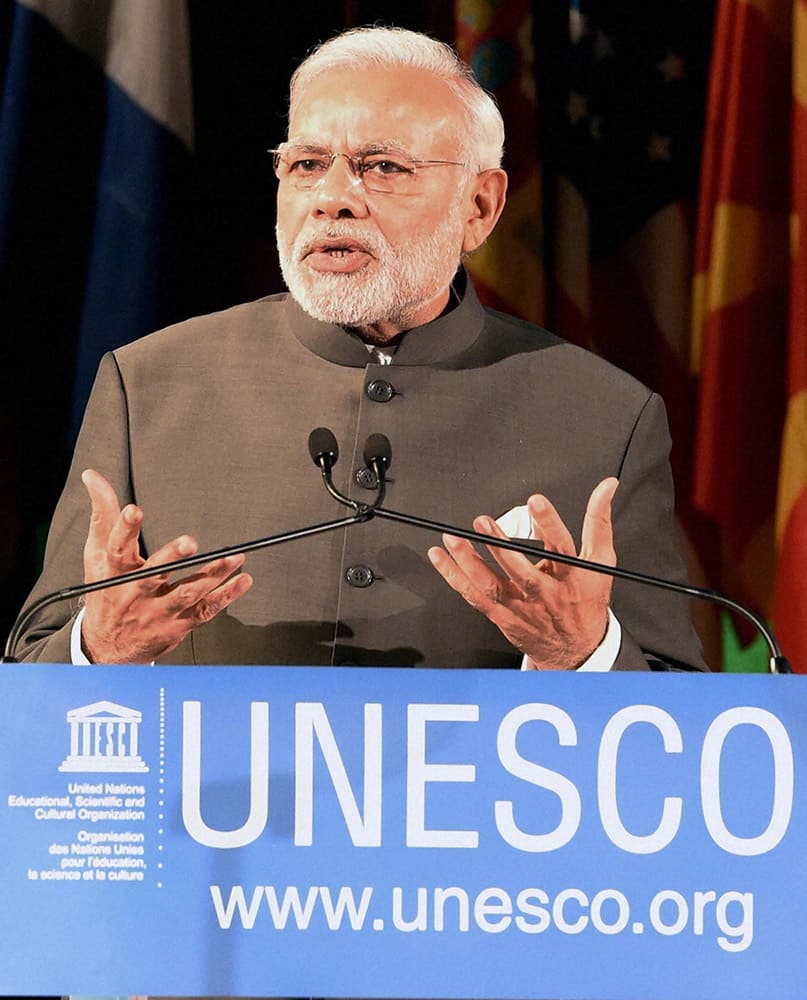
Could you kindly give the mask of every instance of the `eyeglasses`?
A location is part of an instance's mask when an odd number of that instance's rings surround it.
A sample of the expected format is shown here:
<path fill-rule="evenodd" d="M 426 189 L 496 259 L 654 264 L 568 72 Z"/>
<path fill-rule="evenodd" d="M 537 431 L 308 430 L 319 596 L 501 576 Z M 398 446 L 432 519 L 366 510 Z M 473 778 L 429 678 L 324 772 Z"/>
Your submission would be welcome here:
<path fill-rule="evenodd" d="M 311 190 L 323 182 L 335 159 L 342 156 L 348 163 L 355 183 L 361 183 L 367 191 L 382 193 L 403 193 L 416 187 L 418 173 L 421 168 L 446 165 L 465 167 L 465 163 L 454 161 L 412 159 L 397 151 L 393 152 L 382 150 L 370 151 L 354 156 L 340 152 L 335 153 L 306 146 L 284 144 L 267 152 L 272 154 L 275 174 L 280 181 L 289 183 L 298 190 Z"/>

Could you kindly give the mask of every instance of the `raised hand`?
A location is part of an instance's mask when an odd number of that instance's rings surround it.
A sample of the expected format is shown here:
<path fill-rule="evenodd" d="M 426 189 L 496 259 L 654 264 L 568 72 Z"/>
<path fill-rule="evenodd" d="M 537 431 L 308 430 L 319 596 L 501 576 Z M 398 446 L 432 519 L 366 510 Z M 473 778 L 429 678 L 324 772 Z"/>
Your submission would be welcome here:
<path fill-rule="evenodd" d="M 244 562 L 244 555 L 237 555 L 212 562 L 179 579 L 172 580 L 170 572 L 86 595 L 81 644 L 89 659 L 96 663 L 148 663 L 173 649 L 197 626 L 210 620 L 250 588 L 253 578 L 239 571 Z M 121 509 L 115 490 L 101 474 L 93 470 L 87 470 L 81 475 L 92 505 L 88 537 L 84 549 L 85 582 L 93 582 L 148 566 L 159 566 L 196 553 L 199 545 L 190 535 L 182 535 L 169 542 L 145 559 L 140 554 L 138 541 L 144 513 L 133 503 Z"/>
<path fill-rule="evenodd" d="M 582 664 L 601 643 L 608 627 L 608 612 L 612 582 L 609 576 L 545 559 L 534 562 L 520 553 L 488 547 L 502 572 L 491 567 L 468 540 L 444 534 L 442 547 L 429 548 L 429 559 L 447 583 L 471 605 L 495 624 L 510 642 L 529 658 L 528 666 L 534 669 L 574 669 Z M 589 500 L 583 522 L 580 557 L 610 566 L 616 565 L 611 520 L 611 503 L 619 481 L 611 477 L 598 484 Z M 528 502 L 533 537 L 542 541 L 546 549 L 572 555 L 576 554 L 573 539 L 552 503 L 544 496 L 532 495 Z M 492 517 L 484 515 L 474 519 L 474 530 L 500 538 L 507 537 Z"/>

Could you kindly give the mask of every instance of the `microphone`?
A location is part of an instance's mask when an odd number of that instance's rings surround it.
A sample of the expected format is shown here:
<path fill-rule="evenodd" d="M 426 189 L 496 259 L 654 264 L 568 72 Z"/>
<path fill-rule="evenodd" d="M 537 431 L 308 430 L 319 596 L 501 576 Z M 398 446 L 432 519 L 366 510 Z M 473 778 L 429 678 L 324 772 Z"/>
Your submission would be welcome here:
<path fill-rule="evenodd" d="M 338 459 L 339 453 L 338 444 L 332 431 L 326 427 L 317 427 L 309 433 L 308 444 L 309 452 L 315 465 L 320 468 L 324 484 L 328 492 L 340 503 L 353 509 L 357 515 L 364 517 L 363 505 L 353 500 L 339 491 L 333 483 L 332 470 Z"/>
<path fill-rule="evenodd" d="M 375 502 L 370 506 L 370 510 L 377 510 L 383 502 L 386 489 L 386 471 L 391 463 L 391 446 L 389 440 L 385 435 L 377 433 L 369 436 L 366 441 L 363 452 L 364 463 L 374 472 L 378 482 L 378 490 Z"/>
<path fill-rule="evenodd" d="M 391 446 L 389 440 L 385 435 L 378 433 L 374 433 L 369 436 L 366 441 L 363 452 L 365 464 L 372 467 L 376 463 L 380 463 L 384 472 L 388 468 L 392 461 Z"/>
<path fill-rule="evenodd" d="M 328 492 L 340 503 L 353 509 L 360 521 L 368 520 L 383 501 L 385 490 L 385 472 L 391 461 L 391 448 L 388 438 L 380 433 L 368 436 L 363 452 L 365 464 L 372 469 L 378 480 L 377 496 L 372 504 L 354 500 L 337 489 L 332 479 L 332 469 L 338 459 L 339 451 L 335 436 L 328 427 L 318 427 L 311 431 L 308 441 L 309 452 L 315 465 L 320 468 L 324 484 Z"/>
<path fill-rule="evenodd" d="M 334 435 L 330 429 L 325 427 L 318 427 L 311 431 L 308 440 L 309 452 L 315 464 L 324 470 L 331 470 L 338 460 L 339 455 L 338 444 Z"/>

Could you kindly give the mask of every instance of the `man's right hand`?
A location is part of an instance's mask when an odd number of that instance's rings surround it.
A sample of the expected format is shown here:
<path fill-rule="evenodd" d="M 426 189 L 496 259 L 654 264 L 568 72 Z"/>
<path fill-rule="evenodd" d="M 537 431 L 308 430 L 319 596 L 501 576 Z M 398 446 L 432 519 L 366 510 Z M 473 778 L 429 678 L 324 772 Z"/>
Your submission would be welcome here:
<path fill-rule="evenodd" d="M 238 571 L 244 563 L 244 554 L 213 561 L 174 582 L 168 572 L 86 595 L 82 632 L 82 648 L 93 663 L 147 663 L 172 650 L 197 626 L 208 621 L 252 587 L 252 577 Z M 92 505 L 89 531 L 84 550 L 85 582 L 93 582 L 142 568 L 162 565 L 196 553 L 199 545 L 191 536 L 183 535 L 169 542 L 144 561 L 139 550 L 139 536 L 144 513 L 132 503 L 121 510 L 115 490 L 101 474 L 93 470 L 87 470 L 81 475 Z"/>

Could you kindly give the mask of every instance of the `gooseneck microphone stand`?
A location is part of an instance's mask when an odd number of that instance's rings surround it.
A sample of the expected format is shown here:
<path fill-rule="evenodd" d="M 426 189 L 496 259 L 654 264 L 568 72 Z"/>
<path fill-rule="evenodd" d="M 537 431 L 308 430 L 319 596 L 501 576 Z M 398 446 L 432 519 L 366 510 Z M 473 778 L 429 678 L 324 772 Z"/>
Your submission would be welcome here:
<path fill-rule="evenodd" d="M 772 632 L 756 613 L 742 604 L 716 591 L 667 580 L 617 566 L 610 566 L 542 548 L 540 544 L 495 538 L 475 531 L 396 511 L 383 507 L 386 487 L 386 473 L 391 461 L 391 445 L 385 435 L 370 434 L 364 448 L 364 462 L 375 474 L 378 485 L 375 500 L 369 504 L 352 499 L 339 491 L 333 483 L 332 470 L 338 459 L 338 447 L 334 434 L 327 428 L 321 427 L 311 431 L 308 444 L 312 460 L 320 469 L 325 487 L 334 500 L 354 511 L 351 516 L 218 549 L 98 581 L 71 586 L 45 595 L 23 610 L 15 622 L 8 637 L 2 662 L 16 662 L 16 647 L 27 624 L 43 609 L 53 604 L 78 598 L 89 593 L 163 574 L 186 570 L 231 555 L 246 553 L 365 522 L 374 517 L 395 521 L 436 533 L 453 535 L 487 546 L 518 552 L 534 558 L 538 556 L 572 566 L 722 605 L 750 621 L 764 638 L 770 652 L 769 673 L 791 673 L 790 665 L 782 653 Z"/>

